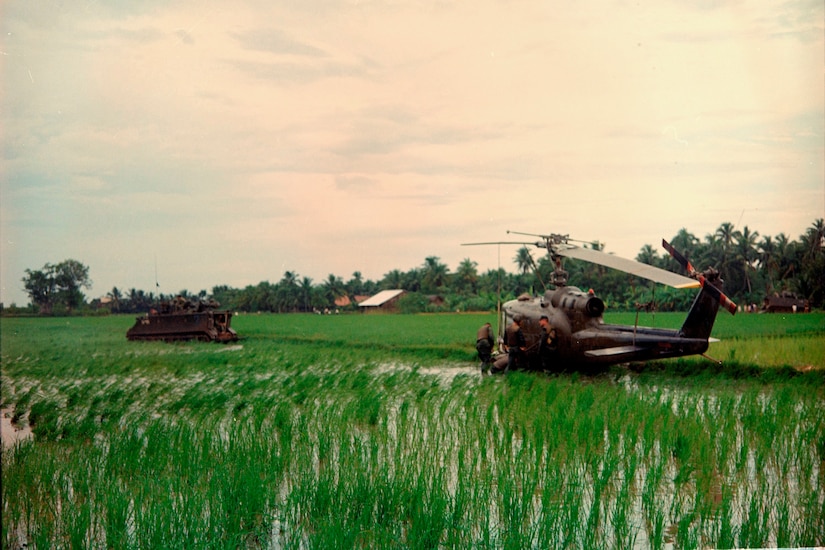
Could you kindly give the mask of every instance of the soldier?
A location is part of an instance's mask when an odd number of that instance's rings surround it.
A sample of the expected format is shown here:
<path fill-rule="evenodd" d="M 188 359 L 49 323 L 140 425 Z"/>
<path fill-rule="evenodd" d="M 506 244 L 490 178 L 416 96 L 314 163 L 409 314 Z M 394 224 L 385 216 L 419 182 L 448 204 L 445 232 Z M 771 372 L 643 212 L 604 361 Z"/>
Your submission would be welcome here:
<path fill-rule="evenodd" d="M 494 341 L 491 327 L 491 323 L 487 322 L 478 329 L 477 336 L 476 347 L 481 364 L 482 373 L 484 373 L 488 370 L 490 365 L 492 348 Z"/>
<path fill-rule="evenodd" d="M 526 346 L 526 341 L 523 333 L 520 327 L 521 319 L 521 315 L 515 315 L 512 324 L 507 328 L 506 335 L 506 342 L 508 353 L 508 361 L 506 370 L 512 370 L 518 368 L 521 364 Z"/>
<path fill-rule="evenodd" d="M 542 315 L 539 321 L 540 328 L 539 356 L 543 370 L 550 370 L 552 355 L 556 348 L 556 335 L 555 328 L 549 322 L 549 317 Z"/>

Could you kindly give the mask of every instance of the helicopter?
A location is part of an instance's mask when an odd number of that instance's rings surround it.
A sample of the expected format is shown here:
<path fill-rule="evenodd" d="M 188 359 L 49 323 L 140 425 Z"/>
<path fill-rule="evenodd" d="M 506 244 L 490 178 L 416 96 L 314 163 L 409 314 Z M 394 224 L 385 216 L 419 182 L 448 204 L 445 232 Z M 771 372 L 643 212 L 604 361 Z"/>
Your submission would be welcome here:
<path fill-rule="evenodd" d="M 710 267 L 702 272 L 697 271 L 684 255 L 663 239 L 662 245 L 686 272 L 686 276 L 575 244 L 569 236 L 559 234 L 541 235 L 507 231 L 513 234 L 537 237 L 542 240 L 531 242 L 510 242 L 464 243 L 470 245 L 511 244 L 532 245 L 546 249 L 556 267 L 551 279 L 556 289 L 549 289 L 541 296 L 524 295 L 503 304 L 499 313 L 499 352 L 492 361 L 492 372 L 506 371 L 508 362 L 507 353 L 502 353 L 503 327 L 518 319 L 525 341 L 520 368 L 529 369 L 604 368 L 617 364 L 693 355 L 705 355 L 711 341 L 711 331 L 720 305 L 734 315 L 738 307 L 722 291 L 723 282 L 718 271 Z M 676 288 L 700 288 L 684 321 L 679 330 L 610 324 L 604 323 L 605 302 L 591 289 L 585 291 L 567 284 L 568 274 L 562 267 L 562 258 L 574 258 L 616 269 Z M 542 333 L 540 321 L 545 316 L 556 336 L 545 356 L 540 356 Z"/>

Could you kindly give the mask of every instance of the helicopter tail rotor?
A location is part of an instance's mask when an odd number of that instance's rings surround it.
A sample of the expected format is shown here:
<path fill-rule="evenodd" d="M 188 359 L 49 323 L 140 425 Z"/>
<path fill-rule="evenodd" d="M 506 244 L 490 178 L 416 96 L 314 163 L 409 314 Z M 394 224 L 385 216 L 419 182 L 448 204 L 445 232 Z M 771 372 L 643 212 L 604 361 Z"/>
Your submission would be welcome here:
<path fill-rule="evenodd" d="M 663 239 L 662 245 L 670 254 L 683 268 L 687 272 L 688 276 L 698 281 L 703 289 L 720 303 L 720 305 L 726 309 L 734 316 L 737 310 L 737 305 L 724 294 L 716 285 L 718 280 L 721 285 L 721 280 L 719 274 L 716 270 L 710 269 L 703 273 L 696 270 L 687 258 L 678 251 L 669 243 Z"/>

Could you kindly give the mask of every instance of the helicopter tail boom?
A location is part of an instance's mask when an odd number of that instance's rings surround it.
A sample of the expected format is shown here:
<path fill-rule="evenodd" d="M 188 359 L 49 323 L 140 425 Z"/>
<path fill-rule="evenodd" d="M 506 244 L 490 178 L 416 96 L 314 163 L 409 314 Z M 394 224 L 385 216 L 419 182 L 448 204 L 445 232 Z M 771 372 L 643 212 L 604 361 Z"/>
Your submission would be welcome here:
<path fill-rule="evenodd" d="M 702 289 L 696 297 L 679 332 L 684 337 L 690 338 L 709 339 L 719 307 L 720 303 L 703 285 Z"/>

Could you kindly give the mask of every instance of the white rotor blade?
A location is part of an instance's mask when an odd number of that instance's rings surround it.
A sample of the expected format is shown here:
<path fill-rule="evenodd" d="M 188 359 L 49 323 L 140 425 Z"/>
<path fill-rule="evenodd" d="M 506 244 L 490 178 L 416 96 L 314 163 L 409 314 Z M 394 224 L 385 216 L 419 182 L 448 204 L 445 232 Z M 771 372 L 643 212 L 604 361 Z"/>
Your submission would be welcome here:
<path fill-rule="evenodd" d="M 693 279 L 665 270 L 656 267 L 591 249 L 575 247 L 554 246 L 552 250 L 561 256 L 578 259 L 605 266 L 676 288 L 696 288 L 701 286 L 699 282 Z"/>

